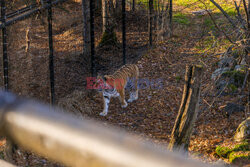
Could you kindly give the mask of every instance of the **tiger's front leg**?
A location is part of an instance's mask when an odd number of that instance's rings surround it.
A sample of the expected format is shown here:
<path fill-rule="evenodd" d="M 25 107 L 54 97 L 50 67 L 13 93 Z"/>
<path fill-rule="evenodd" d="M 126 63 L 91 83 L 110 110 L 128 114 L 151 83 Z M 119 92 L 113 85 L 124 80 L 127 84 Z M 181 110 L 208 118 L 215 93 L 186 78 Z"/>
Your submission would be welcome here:
<path fill-rule="evenodd" d="M 119 98 L 121 103 L 121 107 L 124 108 L 126 108 L 128 104 L 127 103 L 125 99 L 125 91 L 123 88 L 122 90 L 118 91 L 120 95 Z"/>
<path fill-rule="evenodd" d="M 108 112 L 108 109 L 110 100 L 110 96 L 104 95 L 103 94 L 104 107 L 103 112 L 100 113 L 101 116 L 106 116 Z"/>

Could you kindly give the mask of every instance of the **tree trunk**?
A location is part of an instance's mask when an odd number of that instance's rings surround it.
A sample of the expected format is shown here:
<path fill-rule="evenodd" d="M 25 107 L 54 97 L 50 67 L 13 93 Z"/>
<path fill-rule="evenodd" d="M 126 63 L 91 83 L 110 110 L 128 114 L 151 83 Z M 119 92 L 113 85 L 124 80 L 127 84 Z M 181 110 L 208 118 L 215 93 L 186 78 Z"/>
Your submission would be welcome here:
<path fill-rule="evenodd" d="M 88 0 L 82 0 L 82 7 L 83 23 L 83 31 L 84 51 L 85 55 L 89 55 L 90 51 L 90 26 L 89 21 L 90 19 L 89 4 Z"/>
<path fill-rule="evenodd" d="M 116 45 L 117 41 L 116 35 L 114 31 L 115 26 L 114 13 L 114 8 L 113 1 L 111 0 L 102 0 L 102 8 L 103 26 L 103 33 L 101 41 L 99 44 L 100 46 L 107 45 Z"/>
<path fill-rule="evenodd" d="M 247 24 L 248 28 L 246 36 L 247 38 L 247 46 L 246 51 L 247 55 L 246 55 L 249 60 L 249 58 L 248 54 L 250 53 L 250 45 L 249 47 L 250 43 L 250 38 L 249 40 L 250 36 L 250 0 L 248 0 L 247 16 Z M 245 61 L 250 62 L 248 60 Z"/>
<path fill-rule="evenodd" d="M 189 146 L 190 140 L 190 136 L 191 136 L 194 125 L 197 115 L 199 107 L 200 87 L 201 83 L 202 71 L 202 67 L 198 66 L 187 66 L 186 68 L 186 72 L 185 79 L 186 83 L 184 87 L 183 95 L 181 105 L 175 123 L 171 136 L 171 140 L 169 144 L 169 149 L 171 150 L 175 150 L 180 151 L 184 149 L 184 151 L 187 151 Z"/>
<path fill-rule="evenodd" d="M 115 5 L 115 13 L 117 14 L 121 14 L 122 12 L 122 0 L 114 0 L 113 3 L 114 5 L 115 3 L 114 7 Z M 116 17 L 118 17 L 117 15 Z"/>

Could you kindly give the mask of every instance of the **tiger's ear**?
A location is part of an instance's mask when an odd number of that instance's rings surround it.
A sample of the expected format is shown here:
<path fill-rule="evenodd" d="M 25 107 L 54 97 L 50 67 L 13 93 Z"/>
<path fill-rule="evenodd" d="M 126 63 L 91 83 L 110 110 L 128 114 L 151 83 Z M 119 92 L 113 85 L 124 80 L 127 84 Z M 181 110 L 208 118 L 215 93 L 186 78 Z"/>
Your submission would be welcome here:
<path fill-rule="evenodd" d="M 96 78 L 98 81 L 98 79 L 102 79 L 102 78 L 99 74 Z"/>
<path fill-rule="evenodd" d="M 110 77 L 108 75 L 104 75 L 103 79 L 106 83 L 107 79 L 108 81 Z"/>

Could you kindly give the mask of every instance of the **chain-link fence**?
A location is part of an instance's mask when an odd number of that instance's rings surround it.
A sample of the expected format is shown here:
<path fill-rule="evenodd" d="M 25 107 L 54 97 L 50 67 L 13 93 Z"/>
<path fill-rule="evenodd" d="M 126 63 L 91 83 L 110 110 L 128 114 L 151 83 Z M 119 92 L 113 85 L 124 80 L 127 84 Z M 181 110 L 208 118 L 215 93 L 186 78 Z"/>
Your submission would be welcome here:
<path fill-rule="evenodd" d="M 53 102 L 69 94 L 76 89 L 84 89 L 85 82 L 85 78 L 92 75 L 111 73 L 126 63 L 134 63 L 145 52 L 155 39 L 154 32 L 159 30 L 160 25 L 159 16 L 161 11 L 167 9 L 162 2 L 144 1 L 123 1 L 119 0 L 105 4 L 101 1 L 83 1 L 84 5 L 77 1 L 65 1 L 61 0 L 49 1 L 28 1 L 2 1 L 1 25 L 2 31 L 2 36 L 1 55 L 4 55 L 4 61 L 1 72 L 2 79 L 1 84 L 5 83 L 5 87 L 18 94 L 38 98 L 47 101 Z M 113 33 L 111 37 L 104 31 L 112 27 Z M 91 26 L 91 10 L 92 12 L 92 18 L 93 26 Z M 50 2 L 53 6 L 50 12 Z M 89 7 L 92 3 L 92 8 Z"/>

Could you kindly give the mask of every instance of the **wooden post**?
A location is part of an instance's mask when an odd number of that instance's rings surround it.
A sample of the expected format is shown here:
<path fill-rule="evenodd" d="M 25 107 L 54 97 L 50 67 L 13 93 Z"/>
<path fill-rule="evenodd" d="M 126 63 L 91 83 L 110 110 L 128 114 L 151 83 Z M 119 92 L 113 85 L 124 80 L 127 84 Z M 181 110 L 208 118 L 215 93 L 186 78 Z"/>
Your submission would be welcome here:
<path fill-rule="evenodd" d="M 8 163 L 7 162 L 0 159 L 0 166 L 5 167 L 17 167 L 13 165 L 12 164 Z"/>
<path fill-rule="evenodd" d="M 169 148 L 170 150 L 174 150 L 181 151 L 183 148 L 185 152 L 186 151 L 187 151 L 189 146 L 190 140 L 190 136 L 191 136 L 195 121 L 196 120 L 199 107 L 200 89 L 202 75 L 202 71 L 203 71 L 201 66 L 187 66 L 186 68 L 186 72 L 185 79 L 186 83 L 184 87 L 183 95 L 182 100 L 180 107 L 171 136 L 171 140 L 169 144 Z"/>
<path fill-rule="evenodd" d="M 17 98 L 12 94 L 4 92 L 0 92 L 0 135 L 4 135 L 23 148 L 23 149 L 31 151 L 47 158 L 61 163 L 66 166 L 77 167 L 142 167 L 208 167 L 209 165 L 194 161 L 190 159 L 186 159 L 180 155 L 175 154 L 162 149 L 163 145 L 153 146 L 151 141 L 147 142 L 121 130 L 106 126 L 104 127 L 102 123 L 93 122 L 93 120 L 84 119 L 79 119 L 65 111 L 61 111 L 52 107 L 43 105 L 33 101 Z"/>

